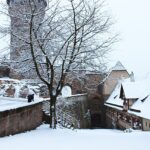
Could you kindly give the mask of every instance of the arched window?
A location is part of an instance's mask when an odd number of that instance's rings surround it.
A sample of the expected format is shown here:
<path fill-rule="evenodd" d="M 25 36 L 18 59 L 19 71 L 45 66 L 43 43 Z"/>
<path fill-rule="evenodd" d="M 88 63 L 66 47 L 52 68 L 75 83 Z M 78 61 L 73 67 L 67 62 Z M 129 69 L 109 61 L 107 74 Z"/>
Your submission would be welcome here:
<path fill-rule="evenodd" d="M 62 91 L 61 92 L 63 97 L 67 97 L 72 95 L 72 91 L 71 86 L 67 85 L 65 85 L 62 89 Z"/>

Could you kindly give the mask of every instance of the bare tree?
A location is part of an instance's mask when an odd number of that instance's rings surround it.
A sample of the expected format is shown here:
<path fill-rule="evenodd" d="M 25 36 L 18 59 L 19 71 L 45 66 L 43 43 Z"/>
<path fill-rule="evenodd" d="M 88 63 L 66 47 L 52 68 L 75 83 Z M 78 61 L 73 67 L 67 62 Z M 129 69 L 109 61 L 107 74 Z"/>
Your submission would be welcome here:
<path fill-rule="evenodd" d="M 11 39 L 16 41 L 18 48 L 16 52 L 16 44 L 15 46 L 15 58 L 17 55 L 17 62 L 20 66 L 24 61 L 27 65 L 23 64 L 22 67 L 17 68 L 22 70 L 30 68 L 30 69 L 34 69 L 38 77 L 47 87 L 49 92 L 50 102 L 50 128 L 56 128 L 56 102 L 57 98 L 60 94 L 65 81 L 69 73 L 74 73 L 79 76 L 79 71 L 85 69 L 95 71 L 102 71 L 104 68 L 104 59 L 109 51 L 111 46 L 114 42 L 117 36 L 112 36 L 110 29 L 112 24 L 111 19 L 105 12 L 103 2 L 92 0 L 58 0 L 60 1 L 53 0 L 49 1 L 49 5 L 45 9 L 45 5 L 37 5 L 38 0 L 25 0 L 19 5 L 9 5 L 9 7 L 14 7 L 18 9 L 13 9 L 13 13 L 9 13 L 15 20 L 14 24 L 18 22 L 18 26 L 17 31 L 12 26 L 10 31 L 11 35 Z M 28 5 L 24 5 L 25 2 Z M 45 12 L 46 14 L 44 18 L 44 16 Z M 19 24 L 23 23 L 21 26 Z M 14 47 L 12 44 L 11 47 Z"/>

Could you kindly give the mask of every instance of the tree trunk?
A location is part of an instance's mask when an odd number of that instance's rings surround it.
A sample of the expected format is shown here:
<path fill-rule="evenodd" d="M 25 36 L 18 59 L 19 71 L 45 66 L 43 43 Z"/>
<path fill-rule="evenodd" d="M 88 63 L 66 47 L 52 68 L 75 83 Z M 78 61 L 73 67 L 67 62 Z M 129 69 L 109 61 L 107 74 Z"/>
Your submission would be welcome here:
<path fill-rule="evenodd" d="M 55 129 L 56 129 L 57 118 L 56 117 L 56 97 L 51 97 L 50 102 L 50 128 Z"/>

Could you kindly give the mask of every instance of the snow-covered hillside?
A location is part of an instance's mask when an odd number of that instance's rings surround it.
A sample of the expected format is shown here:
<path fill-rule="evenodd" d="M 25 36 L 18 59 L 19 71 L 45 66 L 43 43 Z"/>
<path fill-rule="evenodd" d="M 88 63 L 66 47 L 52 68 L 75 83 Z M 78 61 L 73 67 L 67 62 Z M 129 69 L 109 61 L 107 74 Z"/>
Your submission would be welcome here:
<path fill-rule="evenodd" d="M 150 146 L 150 141 L 149 143 L 150 136 L 150 132 L 143 132 L 139 131 L 128 133 L 124 133 L 123 131 L 113 130 L 105 130 L 101 129 L 89 130 L 79 130 L 59 129 L 53 130 L 49 129 L 48 125 L 42 125 L 42 126 L 33 131 L 12 136 L 1 138 L 0 139 L 0 144 L 1 150 L 54 150 L 148 150 Z"/>

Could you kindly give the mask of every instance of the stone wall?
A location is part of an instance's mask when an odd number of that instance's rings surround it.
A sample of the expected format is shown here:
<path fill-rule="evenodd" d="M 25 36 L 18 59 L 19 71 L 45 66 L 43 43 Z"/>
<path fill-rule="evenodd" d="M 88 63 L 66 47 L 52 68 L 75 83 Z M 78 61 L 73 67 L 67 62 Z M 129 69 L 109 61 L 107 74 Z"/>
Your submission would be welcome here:
<path fill-rule="evenodd" d="M 39 126 L 42 122 L 42 101 L 41 103 L 37 103 L 32 105 L 27 106 L 14 109 L 4 111 L 0 112 L 0 137 L 5 136 L 11 135 L 22 132 L 34 129 Z"/>
<path fill-rule="evenodd" d="M 99 107 L 100 112 L 99 112 L 101 116 L 101 127 L 106 127 L 106 122 L 108 122 L 106 117 L 106 113 L 105 110 L 106 112 L 104 105 L 105 102 L 108 98 L 112 92 L 115 88 L 119 80 L 120 80 L 124 79 L 129 78 L 129 72 L 128 74 L 127 70 L 112 70 L 108 76 L 103 80 L 104 81 L 100 83 L 102 84 L 99 84 L 98 88 L 98 92 L 100 96 L 100 97 L 101 98 L 97 99 L 97 103 L 99 99 Z M 93 109 L 94 111 L 94 106 Z"/>
<path fill-rule="evenodd" d="M 66 98 L 60 97 L 58 100 L 57 109 L 57 113 L 58 121 L 62 126 L 76 128 L 90 128 L 91 124 L 90 116 L 90 112 L 88 108 L 88 101 L 87 94 L 77 94 L 79 95 L 75 95 L 68 97 L 64 97 Z"/>
<path fill-rule="evenodd" d="M 69 75 L 68 73 L 67 79 L 66 77 L 65 84 L 66 84 L 70 85 L 72 88 L 72 94 L 76 95 L 75 94 L 87 93 L 91 95 L 92 94 L 94 94 L 98 92 L 97 89 L 97 88 L 99 84 L 102 80 L 104 78 L 104 74 L 93 73 L 89 74 L 91 73 L 85 73 L 87 72 L 83 73 L 84 74 L 79 76 L 81 77 L 77 77 L 77 75 L 74 76 L 74 75 L 70 73 Z"/>
<path fill-rule="evenodd" d="M 5 77 L 9 77 L 10 69 L 9 67 L 4 65 L 0 65 L 0 78 Z"/>

